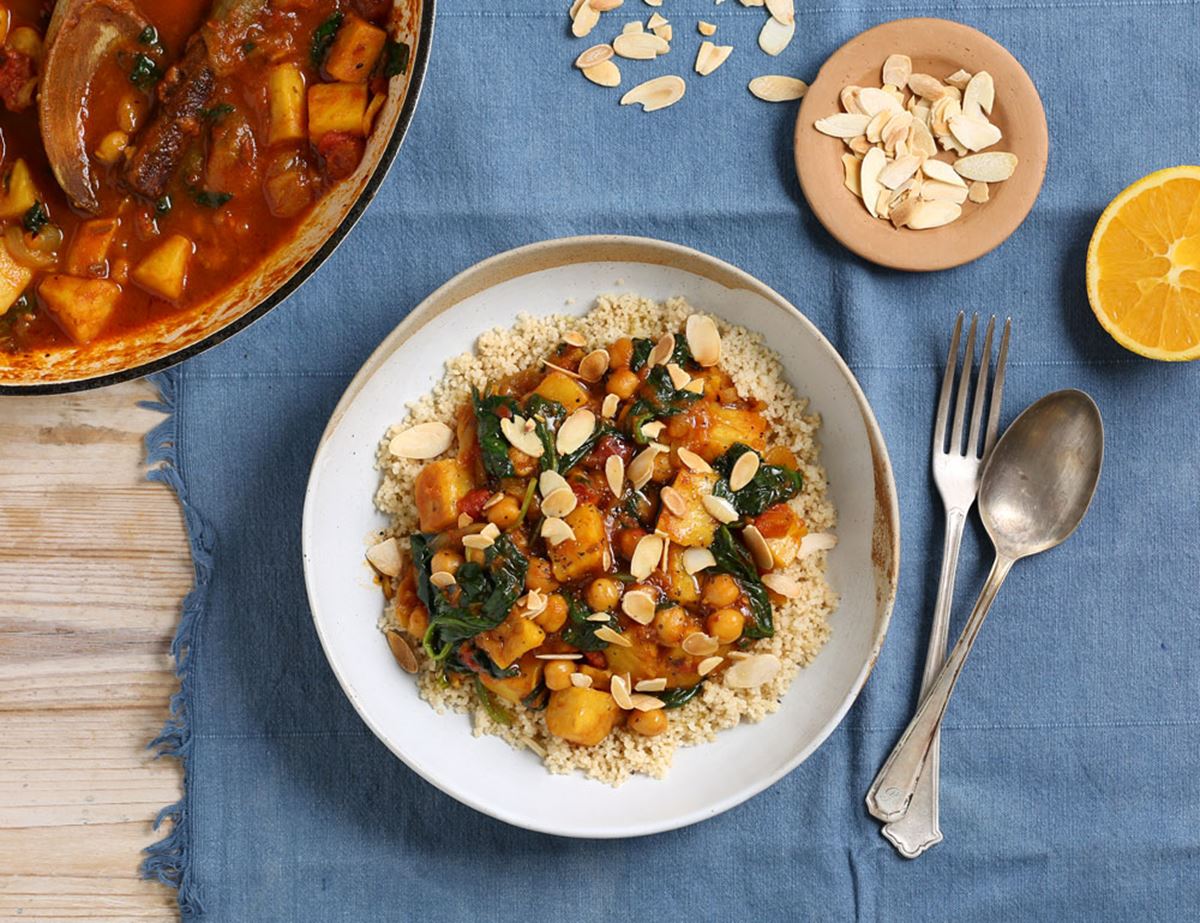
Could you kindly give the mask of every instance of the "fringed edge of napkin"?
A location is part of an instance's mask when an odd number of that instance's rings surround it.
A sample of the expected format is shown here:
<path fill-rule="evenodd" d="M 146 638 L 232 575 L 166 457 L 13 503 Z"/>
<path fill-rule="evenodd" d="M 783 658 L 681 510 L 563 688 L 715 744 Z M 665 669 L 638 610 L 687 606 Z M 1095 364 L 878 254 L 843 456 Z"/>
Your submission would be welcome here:
<path fill-rule="evenodd" d="M 192 688 L 189 663 L 195 631 L 203 612 L 212 570 L 214 535 L 210 527 L 189 502 L 186 486 L 178 466 L 177 399 L 181 385 L 181 373 L 177 368 L 149 377 L 159 391 L 159 400 L 142 402 L 141 406 L 166 414 L 166 418 L 145 436 L 147 479 L 167 484 L 175 493 L 181 505 L 188 534 L 194 570 L 194 587 L 183 600 L 180 622 L 170 648 L 181 689 L 170 699 L 169 711 L 162 730 L 148 746 L 159 756 L 173 757 L 181 762 L 183 773 L 183 795 L 179 801 L 162 809 L 155 820 L 154 829 L 158 830 L 165 821 L 171 821 L 170 831 L 160 840 L 145 849 L 146 856 L 141 865 L 141 875 L 177 889 L 181 918 L 192 919 L 204 912 L 197 886 L 191 875 L 190 774 L 191 731 L 189 717 Z"/>

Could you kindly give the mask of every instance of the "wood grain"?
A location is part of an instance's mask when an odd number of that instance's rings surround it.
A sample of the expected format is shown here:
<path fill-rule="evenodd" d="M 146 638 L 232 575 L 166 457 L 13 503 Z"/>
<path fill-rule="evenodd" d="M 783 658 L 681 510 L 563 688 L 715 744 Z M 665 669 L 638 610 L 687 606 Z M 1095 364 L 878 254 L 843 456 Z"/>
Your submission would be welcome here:
<path fill-rule="evenodd" d="M 175 919 L 175 891 L 138 877 L 142 850 L 160 836 L 150 828 L 157 811 L 180 796 L 180 771 L 174 760 L 155 760 L 145 745 L 161 727 L 170 694 L 177 688 L 168 653 L 182 598 L 192 584 L 192 568 L 179 506 L 168 487 L 144 480 L 142 438 L 162 417 L 135 404 L 157 394 L 143 382 L 69 396 L 0 399 L 0 919 L 127 920 Z"/>

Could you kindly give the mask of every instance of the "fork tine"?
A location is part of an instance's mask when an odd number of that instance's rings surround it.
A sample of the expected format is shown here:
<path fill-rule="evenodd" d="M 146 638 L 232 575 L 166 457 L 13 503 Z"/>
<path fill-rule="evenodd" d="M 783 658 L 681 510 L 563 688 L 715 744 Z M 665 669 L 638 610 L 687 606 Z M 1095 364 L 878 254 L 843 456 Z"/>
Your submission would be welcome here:
<path fill-rule="evenodd" d="M 957 363 L 959 344 L 965 313 L 960 311 L 955 322 L 943 377 L 934 429 L 933 450 L 935 455 L 946 453 L 946 428 L 951 394 Z"/>
<path fill-rule="evenodd" d="M 979 436 L 983 413 L 983 408 L 986 400 L 989 368 L 995 322 L 996 318 L 993 314 L 988 322 L 982 347 L 977 378 L 974 385 L 973 407 L 967 445 L 967 454 L 981 457 L 983 450 L 979 440 Z"/>
<path fill-rule="evenodd" d="M 999 353 L 995 369 L 994 381 L 990 401 L 990 408 L 984 446 L 984 459 L 988 456 L 997 438 L 1005 374 L 1005 370 L 1011 331 L 1011 318 L 1006 318 L 1004 331 L 1001 339 Z"/>
<path fill-rule="evenodd" d="M 962 364 L 962 373 L 959 378 L 955 410 L 950 432 L 950 454 L 964 454 L 962 442 L 965 426 L 965 414 L 967 395 L 970 388 L 974 356 L 974 349 L 978 318 L 977 313 L 972 319 L 969 329 Z"/>

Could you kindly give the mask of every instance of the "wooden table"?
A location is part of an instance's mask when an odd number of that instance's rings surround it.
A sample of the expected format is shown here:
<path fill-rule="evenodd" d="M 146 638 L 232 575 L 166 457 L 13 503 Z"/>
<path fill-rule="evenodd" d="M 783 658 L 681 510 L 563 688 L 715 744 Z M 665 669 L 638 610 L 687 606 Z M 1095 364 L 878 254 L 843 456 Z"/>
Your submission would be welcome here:
<path fill-rule="evenodd" d="M 0 919 L 175 919 L 175 891 L 138 878 L 141 850 L 159 836 L 150 829 L 157 811 L 180 796 L 180 771 L 174 760 L 157 760 L 144 748 L 163 723 L 169 697 L 177 686 L 168 652 L 182 597 L 192 585 L 192 569 L 180 510 L 169 488 L 144 480 L 143 436 L 161 417 L 135 404 L 157 396 L 149 384 L 134 383 L 72 396 L 0 399 Z"/>

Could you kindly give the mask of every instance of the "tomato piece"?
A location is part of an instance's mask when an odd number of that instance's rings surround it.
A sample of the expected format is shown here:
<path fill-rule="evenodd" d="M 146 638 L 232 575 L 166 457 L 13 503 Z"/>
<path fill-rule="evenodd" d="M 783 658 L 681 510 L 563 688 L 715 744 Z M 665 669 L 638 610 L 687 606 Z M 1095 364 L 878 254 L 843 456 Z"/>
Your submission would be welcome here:
<path fill-rule="evenodd" d="M 31 57 L 19 51 L 8 49 L 0 52 L 0 99 L 9 110 L 15 112 L 20 111 L 28 106 L 29 100 L 23 98 L 22 90 L 30 79 L 34 76 L 34 65 Z"/>
<path fill-rule="evenodd" d="M 634 454 L 634 447 L 626 441 L 609 433 L 600 439 L 591 452 L 582 461 L 583 466 L 590 469 L 603 470 L 608 457 L 615 455 L 621 457 L 626 466 Z"/>
<path fill-rule="evenodd" d="M 326 175 L 332 180 L 340 180 L 352 174 L 357 167 L 362 157 L 365 145 L 363 140 L 346 132 L 328 131 L 317 144 L 318 153 L 324 158 Z"/>
<path fill-rule="evenodd" d="M 795 517 L 791 509 L 784 502 L 770 507 L 754 519 L 754 523 L 764 538 L 777 538 L 785 536 L 790 530 Z"/>
<path fill-rule="evenodd" d="M 493 492 L 485 488 L 477 488 L 469 492 L 458 501 L 457 510 L 459 514 L 467 514 L 474 520 L 480 519 L 484 505 Z"/>

